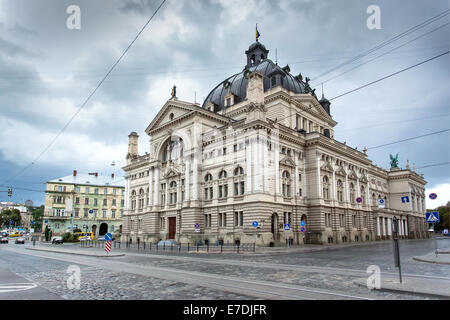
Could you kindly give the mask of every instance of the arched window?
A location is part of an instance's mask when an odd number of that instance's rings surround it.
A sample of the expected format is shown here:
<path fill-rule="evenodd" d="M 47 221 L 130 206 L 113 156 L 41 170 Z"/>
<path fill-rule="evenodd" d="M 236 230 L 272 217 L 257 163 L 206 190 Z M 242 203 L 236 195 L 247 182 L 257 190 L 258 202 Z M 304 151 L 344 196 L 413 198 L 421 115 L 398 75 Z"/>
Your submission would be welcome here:
<path fill-rule="evenodd" d="M 170 205 L 178 203 L 177 202 L 177 182 L 175 181 L 171 181 L 169 185 L 169 203 Z"/>
<path fill-rule="evenodd" d="M 212 176 L 209 172 L 205 177 L 205 182 L 213 181 L 212 180 Z"/>
<path fill-rule="evenodd" d="M 141 209 L 144 207 L 144 193 L 145 193 L 143 189 L 141 188 L 139 191 L 138 208 Z"/>
<path fill-rule="evenodd" d="M 244 171 L 242 167 L 238 166 L 234 171 L 234 176 L 239 176 L 244 174 Z"/>
<path fill-rule="evenodd" d="M 283 171 L 282 176 L 282 193 L 284 197 L 291 197 L 291 190 L 290 188 L 291 184 L 290 175 L 288 171 Z"/>
<path fill-rule="evenodd" d="M 245 190 L 244 171 L 242 167 L 238 166 L 234 171 L 234 196 L 239 196 L 244 195 Z"/>
<path fill-rule="evenodd" d="M 136 209 L 136 190 L 132 190 L 131 197 L 131 209 L 134 210 Z"/>
<path fill-rule="evenodd" d="M 339 179 L 338 178 L 337 185 L 337 195 L 338 201 L 343 201 L 343 184 L 341 180 Z"/>
<path fill-rule="evenodd" d="M 171 139 L 165 142 L 162 148 L 162 162 L 165 162 L 169 160 L 174 161 L 179 159 L 183 157 L 184 151 L 184 143 L 182 139 L 178 137 L 172 137 Z"/>
<path fill-rule="evenodd" d="M 226 180 L 227 174 L 225 170 L 221 170 L 219 174 L 218 196 L 220 198 L 227 198 L 228 196 L 228 185 Z"/>
<path fill-rule="evenodd" d="M 361 199 L 362 199 L 361 203 L 364 204 L 365 204 L 365 189 L 363 185 L 362 185 L 360 189 L 361 193 Z"/>
<path fill-rule="evenodd" d="M 327 176 L 324 176 L 323 179 L 323 198 L 326 200 L 330 199 L 329 198 L 329 180 Z"/>
<path fill-rule="evenodd" d="M 219 179 L 222 179 L 227 177 L 227 174 L 225 170 L 221 170 L 223 171 L 220 171 L 219 175 Z"/>
<path fill-rule="evenodd" d="M 355 201 L 355 191 L 354 184 L 352 183 L 350 183 L 350 202 L 353 204 Z"/>

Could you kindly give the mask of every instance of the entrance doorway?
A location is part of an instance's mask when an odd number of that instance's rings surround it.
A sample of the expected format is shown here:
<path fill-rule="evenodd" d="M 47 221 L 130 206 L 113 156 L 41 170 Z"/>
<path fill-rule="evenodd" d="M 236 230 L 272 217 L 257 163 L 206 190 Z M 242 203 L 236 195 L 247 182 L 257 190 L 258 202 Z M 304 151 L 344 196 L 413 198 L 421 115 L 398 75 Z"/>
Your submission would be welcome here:
<path fill-rule="evenodd" d="M 278 215 L 275 213 L 273 213 L 271 219 L 271 233 L 272 231 L 274 241 L 279 241 L 278 224 Z"/>
<path fill-rule="evenodd" d="M 99 236 L 101 236 L 105 235 L 108 231 L 108 225 L 105 223 L 101 223 L 99 230 Z"/>
<path fill-rule="evenodd" d="M 97 227 L 98 226 L 94 225 L 92 227 L 92 232 L 94 237 L 96 237 Z"/>
<path fill-rule="evenodd" d="M 176 217 L 170 217 L 168 218 L 169 230 L 168 235 L 168 239 L 175 239 L 176 227 Z"/>

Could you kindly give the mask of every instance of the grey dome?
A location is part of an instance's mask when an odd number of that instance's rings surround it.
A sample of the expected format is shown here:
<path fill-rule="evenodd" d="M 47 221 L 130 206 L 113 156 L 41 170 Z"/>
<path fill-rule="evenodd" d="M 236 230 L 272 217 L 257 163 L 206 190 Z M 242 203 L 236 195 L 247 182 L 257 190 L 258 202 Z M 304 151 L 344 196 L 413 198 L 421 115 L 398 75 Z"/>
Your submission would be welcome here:
<path fill-rule="evenodd" d="M 246 96 L 248 81 L 244 76 L 244 74 L 248 69 L 250 72 L 257 71 L 264 75 L 264 93 L 271 88 L 271 77 L 275 75 L 279 75 L 279 79 L 276 85 L 280 85 L 287 90 L 294 93 L 302 93 L 305 87 L 305 83 L 289 73 L 288 69 L 279 67 L 279 66 L 269 59 L 265 59 L 258 64 L 243 70 L 243 71 L 228 78 L 218 85 L 209 93 L 202 106 L 204 109 L 209 102 L 214 103 L 214 113 L 221 110 L 225 107 L 224 97 L 228 90 L 224 85 L 228 82 L 230 84 L 229 88 L 235 96 L 234 103 L 238 103 L 244 100 Z"/>

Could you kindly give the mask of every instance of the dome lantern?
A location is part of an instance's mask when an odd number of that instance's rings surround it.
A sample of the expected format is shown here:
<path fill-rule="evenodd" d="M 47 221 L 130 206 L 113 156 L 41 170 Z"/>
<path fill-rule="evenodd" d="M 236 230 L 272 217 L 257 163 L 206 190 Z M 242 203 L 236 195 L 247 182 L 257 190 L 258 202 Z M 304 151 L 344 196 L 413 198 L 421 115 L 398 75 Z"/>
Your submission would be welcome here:
<path fill-rule="evenodd" d="M 245 52 L 247 56 L 247 64 L 244 68 L 249 68 L 257 65 L 261 62 L 268 57 L 269 50 L 266 49 L 265 46 L 258 41 L 257 41 L 250 45 L 249 49 Z"/>

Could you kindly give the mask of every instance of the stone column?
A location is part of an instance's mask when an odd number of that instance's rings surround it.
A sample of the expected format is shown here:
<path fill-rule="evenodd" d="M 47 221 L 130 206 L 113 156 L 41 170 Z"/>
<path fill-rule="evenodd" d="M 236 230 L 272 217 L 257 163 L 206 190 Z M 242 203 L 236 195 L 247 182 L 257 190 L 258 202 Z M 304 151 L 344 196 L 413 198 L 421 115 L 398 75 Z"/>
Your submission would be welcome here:
<path fill-rule="evenodd" d="M 149 201 L 148 206 L 151 207 L 153 203 L 153 167 L 150 167 L 149 170 L 149 193 L 148 198 L 149 196 Z"/>
<path fill-rule="evenodd" d="M 408 221 L 406 218 L 404 221 L 404 226 L 405 236 L 408 236 L 408 228 L 407 223 L 408 225 Z"/>
<path fill-rule="evenodd" d="M 402 219 L 401 216 L 399 220 L 396 221 L 398 221 L 398 225 L 399 235 L 402 236 L 403 234 L 403 228 Z"/>
<path fill-rule="evenodd" d="M 318 152 L 316 156 L 317 175 L 317 179 L 318 193 L 317 192 L 318 198 L 324 197 L 323 196 L 321 190 L 321 178 L 320 161 L 320 155 Z"/>
<path fill-rule="evenodd" d="M 194 152 L 193 167 L 193 188 L 192 200 L 196 201 L 197 199 L 198 201 L 198 157 L 197 153 L 199 152 Z"/>
<path fill-rule="evenodd" d="M 390 218 L 389 217 L 387 221 L 388 221 L 387 229 L 388 233 L 389 236 L 392 236 L 392 219 Z"/>
<path fill-rule="evenodd" d="M 280 149 L 279 140 L 278 129 L 277 129 L 275 134 L 272 130 L 273 140 L 273 144 L 274 158 L 275 164 L 274 162 L 275 174 L 275 191 L 276 195 L 280 195 L 280 186 L 279 167 L 279 157 Z"/>
<path fill-rule="evenodd" d="M 382 235 L 385 236 L 386 236 L 386 229 L 385 218 L 383 217 L 381 217 L 382 229 Z"/>
<path fill-rule="evenodd" d="M 333 164 L 332 168 L 333 166 L 332 181 L 332 188 L 333 200 L 337 201 L 337 192 L 336 185 L 335 172 L 335 168 Z"/>
<path fill-rule="evenodd" d="M 267 133 L 265 130 L 263 133 L 262 149 L 263 147 L 263 167 L 264 187 L 264 192 L 268 192 L 270 191 L 269 184 L 269 174 L 268 161 L 269 163 L 268 154 L 268 140 Z"/>
<path fill-rule="evenodd" d="M 348 178 L 348 174 L 346 174 L 345 179 L 345 183 L 346 195 L 346 199 L 344 199 L 348 202 L 350 202 L 350 196 L 349 187 Z"/>
<path fill-rule="evenodd" d="M 380 217 L 377 217 L 377 236 L 381 236 L 380 229 Z"/>
<path fill-rule="evenodd" d="M 156 206 L 159 204 L 159 167 L 157 166 L 155 166 L 154 169 L 155 178 L 154 183 L 154 201 L 153 205 Z"/>
<path fill-rule="evenodd" d="M 299 196 L 299 174 L 298 157 L 298 152 L 297 152 L 293 150 L 295 166 L 295 186 L 295 195 Z"/>
<path fill-rule="evenodd" d="M 248 141 L 246 145 L 246 179 L 247 177 L 245 192 L 246 193 L 250 194 L 252 191 L 252 165 L 251 167 L 252 161 L 252 144 L 251 137 L 248 137 Z"/>
<path fill-rule="evenodd" d="M 308 193 L 307 192 L 306 173 L 306 159 L 305 154 L 302 159 L 303 163 L 303 175 L 302 184 L 304 190 L 303 191 L 303 196 L 306 197 L 307 197 Z"/>
<path fill-rule="evenodd" d="M 190 156 L 188 156 L 185 162 L 185 201 L 189 201 L 190 199 Z"/>

